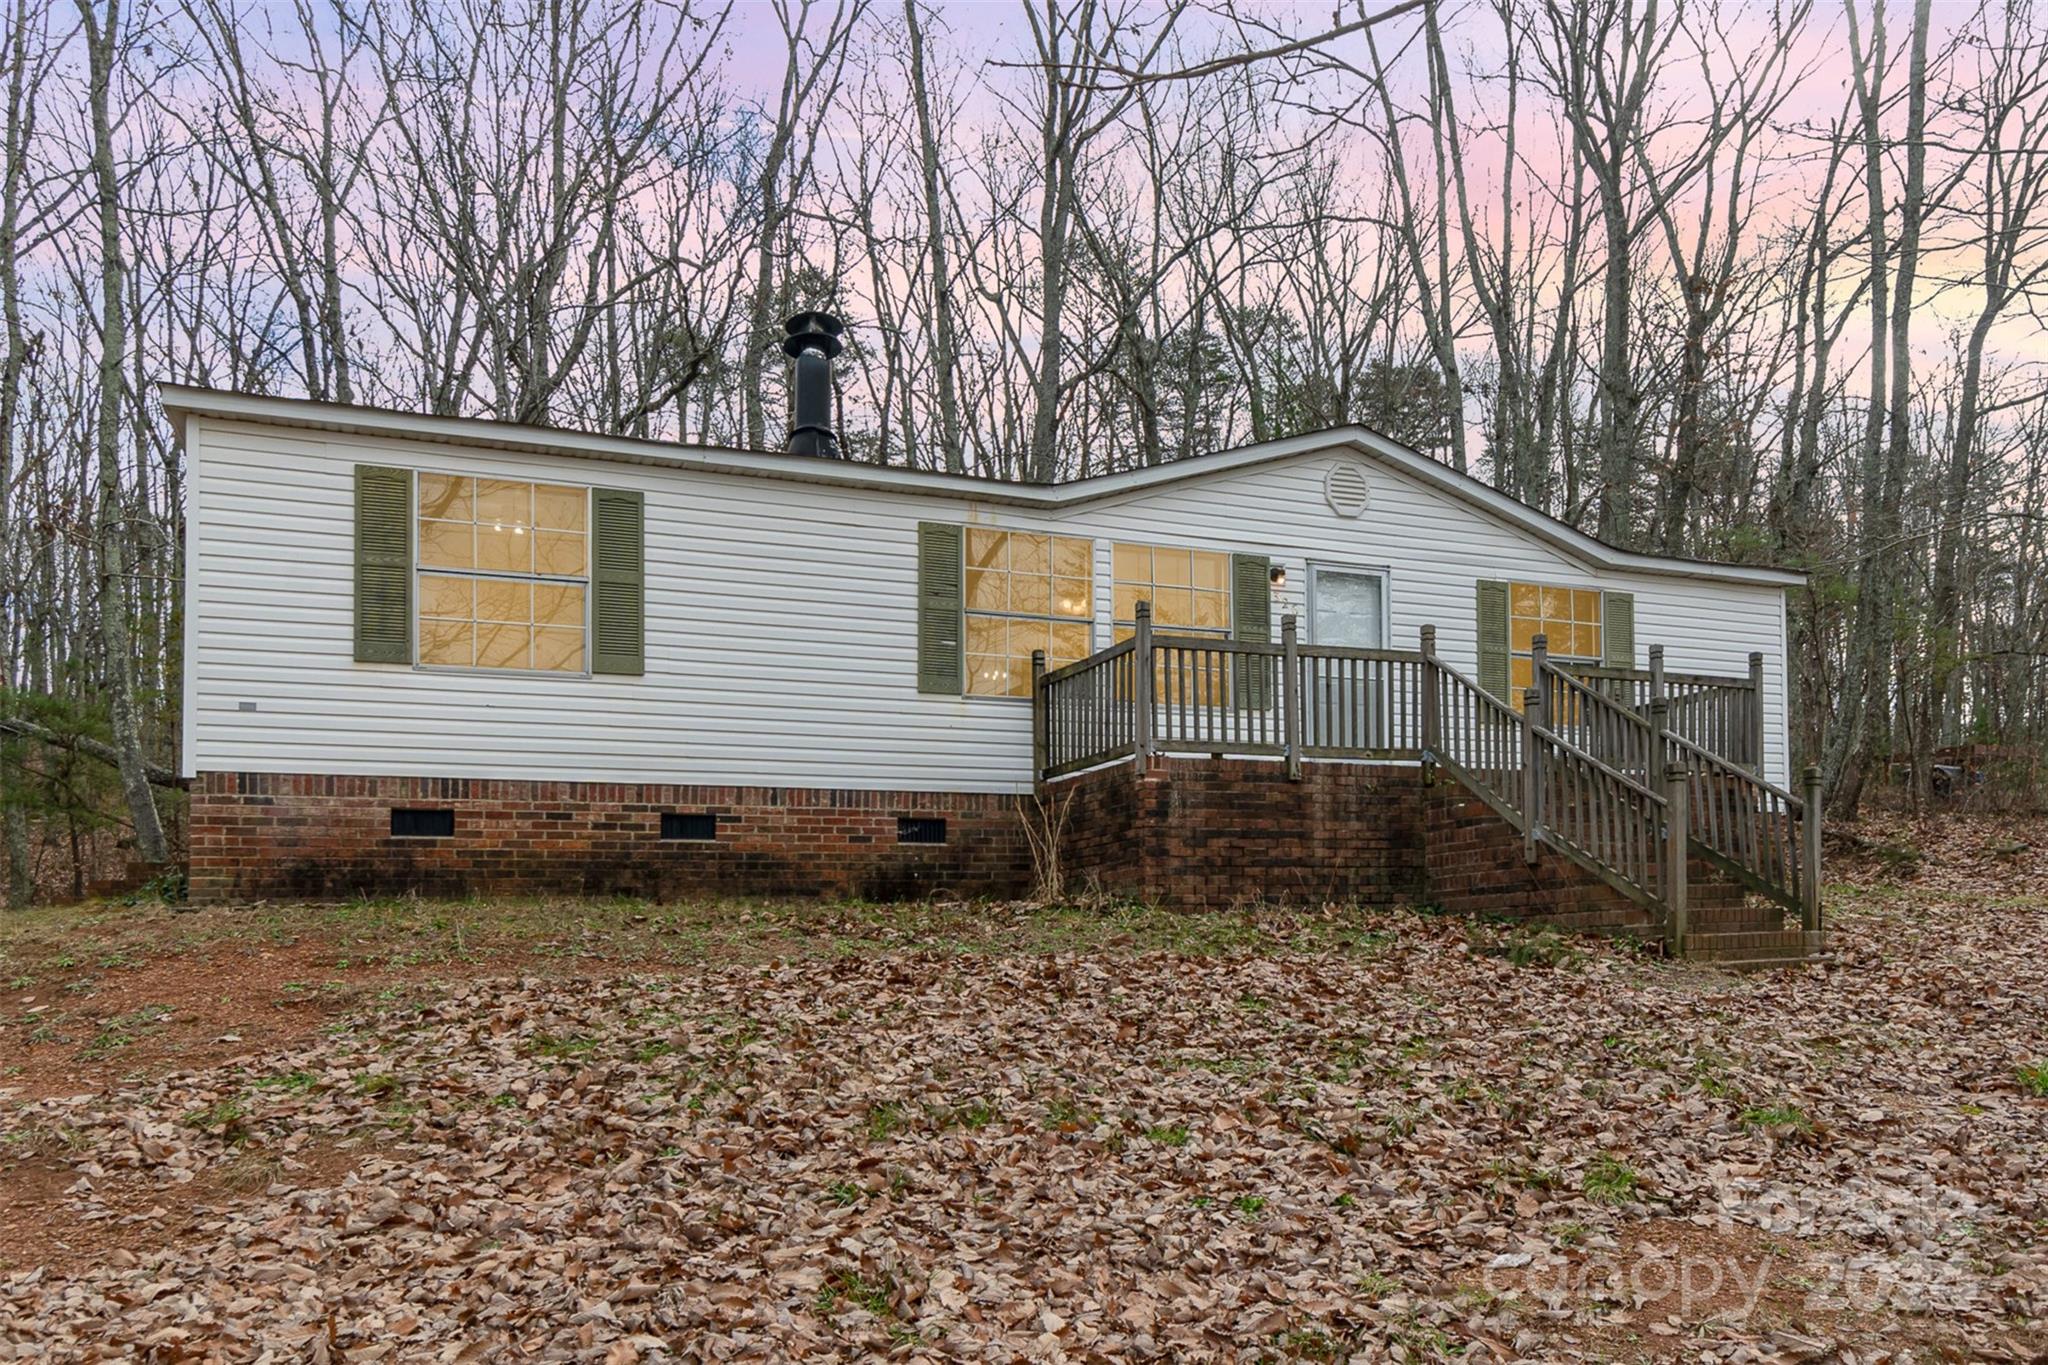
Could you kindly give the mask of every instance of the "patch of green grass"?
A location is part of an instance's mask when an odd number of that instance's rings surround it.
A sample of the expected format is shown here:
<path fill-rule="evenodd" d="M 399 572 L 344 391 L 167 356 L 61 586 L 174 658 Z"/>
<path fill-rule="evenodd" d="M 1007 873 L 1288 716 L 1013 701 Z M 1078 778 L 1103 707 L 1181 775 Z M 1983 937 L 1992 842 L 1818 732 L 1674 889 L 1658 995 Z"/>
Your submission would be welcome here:
<path fill-rule="evenodd" d="M 1558 968 L 1578 961 L 1582 954 L 1572 941 L 1551 927 L 1518 926 L 1498 932 L 1475 929 L 1473 939 L 1474 947 L 1483 954 L 1505 959 L 1515 967 Z"/>
<path fill-rule="evenodd" d="M 1586 1197 L 1598 1203 L 1619 1204 L 1638 1199 L 1639 1175 L 1632 1167 L 1612 1156 L 1602 1156 L 1591 1164 L 1584 1175 L 1581 1188 Z"/>
<path fill-rule="evenodd" d="M 887 1102 L 870 1107 L 867 1116 L 867 1137 L 870 1142 L 882 1142 L 905 1124 L 907 1116 L 902 1106 L 894 1102 Z"/>
<path fill-rule="evenodd" d="M 1402 1287 L 1399 1282 L 1377 1271 L 1369 1271 L 1360 1276 L 1359 1287 L 1361 1292 L 1366 1298 L 1378 1301 L 1391 1297 L 1400 1292 Z"/>
<path fill-rule="evenodd" d="M 1582 1222 L 1570 1221 L 1555 1225 L 1551 1230 L 1553 1238 L 1557 1245 L 1564 1248 L 1576 1247 L 1582 1244 L 1589 1234 L 1589 1228 Z"/>
<path fill-rule="evenodd" d="M 827 1187 L 825 1193 L 827 1198 L 833 1203 L 841 1207 L 848 1207 L 858 1203 L 865 1197 L 865 1191 L 852 1181 L 840 1180 Z"/>
<path fill-rule="evenodd" d="M 1049 1129 L 1064 1131 L 1093 1127 L 1099 1120 L 1099 1116 L 1069 1096 L 1056 1096 L 1046 1102 L 1046 1113 L 1045 1126 Z"/>
<path fill-rule="evenodd" d="M 1264 1196 L 1246 1194 L 1238 1197 L 1233 1202 L 1233 1207 L 1240 1216 L 1248 1220 L 1256 1219 L 1262 1212 L 1268 1202 Z"/>
<path fill-rule="evenodd" d="M 1380 1117 L 1380 1128 L 1385 1141 L 1390 1145 L 1412 1136 L 1419 1120 L 1418 1112 L 1404 1106 L 1394 1105 L 1382 1111 Z"/>
<path fill-rule="evenodd" d="M 2020 1085 L 2024 1092 L 2038 1098 L 2048 1098 L 2048 1062 L 2020 1066 L 2017 1070 L 2017 1077 Z"/>
<path fill-rule="evenodd" d="M 531 1056 L 553 1059 L 568 1059 L 588 1054 L 596 1050 L 599 1044 L 596 1039 L 576 1035 L 561 1037 L 549 1034 L 539 1034 L 534 1037 L 527 1050 Z"/>
<path fill-rule="evenodd" d="M 856 1306 L 879 1318 L 894 1317 L 892 1305 L 893 1287 L 885 1280 L 870 1280 L 856 1271 L 838 1271 L 820 1292 L 817 1304 L 820 1314 L 829 1318 L 844 1304 Z"/>
<path fill-rule="evenodd" d="M 1184 1124 L 1148 1126 L 1144 1131 L 1144 1137 L 1158 1145 L 1173 1148 L 1186 1147 L 1190 1137 L 1189 1128 Z"/>
<path fill-rule="evenodd" d="M 367 1073 L 356 1078 L 353 1088 L 357 1095 L 377 1100 L 395 1096 L 403 1090 L 403 1082 L 400 1077 L 389 1073 Z"/>
<path fill-rule="evenodd" d="M 254 1084 L 257 1090 L 281 1092 L 296 1095 L 304 1095 L 320 1087 L 320 1077 L 315 1073 L 302 1070 L 259 1078 Z"/>
<path fill-rule="evenodd" d="M 939 1110 L 933 1117 L 936 1124 L 941 1130 L 956 1127 L 972 1131 L 978 1131 L 987 1127 L 999 1117 L 999 1111 L 994 1104 L 986 1100 L 977 1098 L 960 1105 Z"/>
<path fill-rule="evenodd" d="M 84 1057 L 95 1060 L 103 1058 L 120 1049 L 132 1045 L 137 1035 L 162 1023 L 173 1013 L 168 1005 L 146 1004 L 131 1012 L 109 1018 L 81 1052 Z"/>
<path fill-rule="evenodd" d="M 1560 1189 L 1565 1183 L 1564 1174 L 1555 1168 L 1501 1158 L 1497 1158 L 1489 1163 L 1486 1169 L 1489 1185 L 1548 1190 Z"/>
<path fill-rule="evenodd" d="M 1275 1344 L 1289 1359 L 1307 1361 L 1334 1361 L 1341 1358 L 1342 1348 L 1337 1340 L 1321 1330 L 1309 1328 L 1296 1328 L 1280 1334 Z"/>
<path fill-rule="evenodd" d="M 230 1135 L 236 1131 L 247 1114 L 247 1110 L 238 1099 L 230 1097 L 221 1099 L 208 1106 L 188 1112 L 181 1119 L 187 1126 L 203 1130 L 219 1128 Z"/>
<path fill-rule="evenodd" d="M 1807 1135 L 1814 1131 L 1813 1121 L 1797 1106 L 1781 1103 L 1765 1106 L 1750 1107 L 1742 1111 L 1738 1120 L 1744 1128 L 1752 1130 L 1783 1130 Z"/>

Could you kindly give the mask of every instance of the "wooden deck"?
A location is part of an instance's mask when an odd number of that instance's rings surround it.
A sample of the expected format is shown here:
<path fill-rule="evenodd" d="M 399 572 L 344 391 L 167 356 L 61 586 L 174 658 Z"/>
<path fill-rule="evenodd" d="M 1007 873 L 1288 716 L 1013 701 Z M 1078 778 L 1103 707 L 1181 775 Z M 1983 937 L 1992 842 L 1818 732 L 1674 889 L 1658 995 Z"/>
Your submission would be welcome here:
<path fill-rule="evenodd" d="M 1800 795 L 1764 779 L 1761 656 L 1753 656 L 1747 678 L 1669 673 L 1657 645 L 1645 670 L 1565 664 L 1549 659 L 1542 635 L 1534 640 L 1532 685 L 1518 707 L 1483 690 L 1436 655 L 1434 627 L 1425 627 L 1415 651 L 1342 648 L 1300 644 L 1295 617 L 1286 617 L 1278 644 L 1157 633 L 1142 603 L 1132 638 L 1050 673 L 1034 657 L 1034 767 L 1041 783 L 1122 761 L 1144 766 L 1166 755 L 1270 759 L 1299 781 L 1304 762 L 1373 760 L 1422 764 L 1452 775 L 1520 834 L 1532 864 L 1541 848 L 1554 850 L 1655 914 L 1671 953 L 1735 961 L 1743 948 L 1772 949 L 1756 960 L 1807 957 L 1821 944 L 1818 770 L 1808 768 Z M 1692 856 L 1729 875 L 1763 904 L 1751 918 L 1695 934 L 1689 920 L 1686 865 Z M 1787 934 L 1784 954 L 1762 939 Z"/>

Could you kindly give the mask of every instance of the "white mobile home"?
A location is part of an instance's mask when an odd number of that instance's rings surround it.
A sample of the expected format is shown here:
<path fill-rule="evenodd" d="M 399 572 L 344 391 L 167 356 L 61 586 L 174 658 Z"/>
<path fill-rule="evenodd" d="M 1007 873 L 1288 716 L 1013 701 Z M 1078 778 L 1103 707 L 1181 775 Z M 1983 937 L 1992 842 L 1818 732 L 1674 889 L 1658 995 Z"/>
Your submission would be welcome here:
<path fill-rule="evenodd" d="M 1000 893 L 1026 873 L 1015 799 L 1047 778 L 1052 756 L 1092 757 L 1049 703 L 1085 663 L 1139 634 L 1259 648 L 1281 669 L 1281 646 L 1391 670 L 1434 628 L 1434 659 L 1516 713 L 1552 668 L 1639 701 L 1650 682 L 1678 708 L 1687 678 L 1724 691 L 1712 748 L 1776 789 L 1791 786 L 1785 730 L 1786 591 L 1798 574 L 1617 551 L 1363 428 L 1345 428 L 1077 482 L 1041 487 L 850 462 L 826 455 L 716 449 L 173 387 L 162 398 L 182 431 L 190 471 L 183 766 L 192 783 L 195 895 L 334 894 L 370 886 L 684 889 L 869 891 L 940 885 Z M 1189 709 L 1277 713 L 1295 691 L 1280 681 L 1200 694 L 1155 665 L 1152 688 L 1126 677 L 1105 704 Z M 1382 770 L 1425 757 L 1395 729 L 1426 709 L 1389 695 L 1383 670 L 1357 700 L 1385 741 L 1334 746 L 1330 758 Z M 1277 716 L 1214 750 L 1285 760 L 1290 732 Z M 1148 711 L 1144 737 L 1120 739 L 1105 717 L 1103 763 L 1121 762 L 1175 724 Z"/>

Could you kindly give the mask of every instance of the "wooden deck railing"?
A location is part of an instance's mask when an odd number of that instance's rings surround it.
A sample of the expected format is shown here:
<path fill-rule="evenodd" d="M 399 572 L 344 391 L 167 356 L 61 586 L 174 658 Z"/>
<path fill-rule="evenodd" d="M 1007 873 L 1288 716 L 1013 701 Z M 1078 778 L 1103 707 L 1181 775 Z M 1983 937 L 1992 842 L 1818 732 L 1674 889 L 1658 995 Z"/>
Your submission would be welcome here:
<path fill-rule="evenodd" d="M 1303 758 L 1420 759 L 1422 747 L 1422 656 L 1419 652 L 1301 645 L 1292 617 L 1285 619 L 1280 644 L 1154 631 L 1148 605 L 1140 603 L 1134 636 L 1083 661 L 1044 673 L 1034 660 L 1034 742 L 1041 777 L 1054 777 L 1139 754 L 1199 754 L 1282 757 L 1296 773 Z"/>
<path fill-rule="evenodd" d="M 1762 702 L 1762 654 L 1750 654 L 1748 676 L 1741 678 L 1668 671 L 1663 666 L 1663 647 L 1654 645 L 1648 649 L 1649 668 L 1640 670 L 1554 660 L 1555 667 L 1576 681 L 1640 716 L 1646 716 L 1651 700 L 1662 696 L 1669 704 L 1669 730 L 1692 743 L 1751 770 L 1760 770 L 1764 757 L 1764 722 Z"/>
<path fill-rule="evenodd" d="M 1127 640 L 1080 661 L 1049 672 L 1042 671 L 1042 655 L 1034 658 L 1034 742 L 1036 769 L 1042 778 L 1053 778 L 1137 753 L 1136 714 L 1130 703 L 1136 644 Z"/>
<path fill-rule="evenodd" d="M 1700 853 L 1755 891 L 1799 912 L 1808 929 L 1819 929 L 1817 773 L 1809 768 L 1804 800 L 1761 778 L 1760 662 L 1748 680 L 1665 674 L 1659 648 L 1647 673 L 1552 662 L 1537 636 L 1521 710 L 1487 692 L 1436 656 L 1433 627 L 1424 627 L 1417 652 L 1301 645 L 1293 616 L 1284 618 L 1279 644 L 1153 631 L 1149 605 L 1140 603 L 1133 636 L 1085 660 L 1049 672 L 1033 657 L 1034 770 L 1048 780 L 1107 763 L 1170 753 L 1274 757 L 1297 779 L 1304 759 L 1417 759 L 1442 766 L 1522 833 L 1532 862 L 1540 845 L 1555 849 L 1662 916 L 1674 949 L 1684 946 L 1687 853 Z M 1719 753 L 1678 724 L 1688 715 L 1700 733 L 1726 736 L 1747 759 Z"/>

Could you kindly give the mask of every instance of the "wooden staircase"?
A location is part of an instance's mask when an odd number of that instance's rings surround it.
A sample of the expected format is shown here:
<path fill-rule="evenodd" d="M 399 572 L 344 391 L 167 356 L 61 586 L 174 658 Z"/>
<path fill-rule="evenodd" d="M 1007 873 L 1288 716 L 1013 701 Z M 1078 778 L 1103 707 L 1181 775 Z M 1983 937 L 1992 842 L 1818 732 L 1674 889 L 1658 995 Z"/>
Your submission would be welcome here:
<path fill-rule="evenodd" d="M 1535 637 L 1533 679 L 1518 711 L 1435 657 L 1433 630 L 1424 628 L 1423 756 L 1453 775 L 1522 833 L 1532 863 L 1539 847 L 1553 850 L 1645 908 L 1660 924 L 1669 953 L 1731 969 L 1769 968 L 1820 960 L 1827 955 L 1819 901 L 1819 845 L 1817 771 L 1809 769 L 1803 799 L 1761 777 L 1761 742 L 1752 742 L 1753 765 L 1737 764 L 1674 729 L 1659 649 L 1652 649 L 1652 668 L 1640 680 L 1631 670 L 1589 669 L 1590 678 L 1548 659 L 1543 636 Z M 1695 705 L 1696 715 L 1716 714 L 1715 729 L 1728 734 L 1725 716 Z M 1714 875 L 1696 880 L 1688 869 L 1697 859 Z"/>

